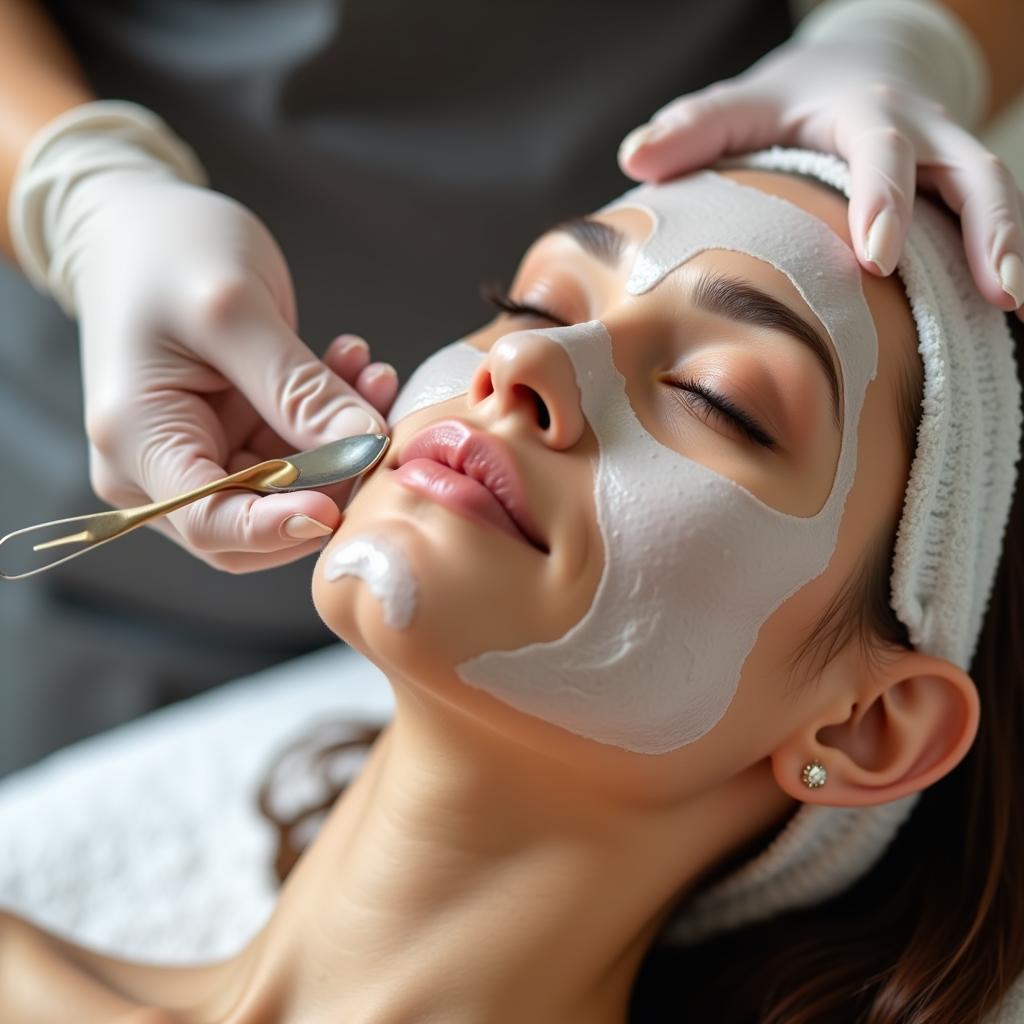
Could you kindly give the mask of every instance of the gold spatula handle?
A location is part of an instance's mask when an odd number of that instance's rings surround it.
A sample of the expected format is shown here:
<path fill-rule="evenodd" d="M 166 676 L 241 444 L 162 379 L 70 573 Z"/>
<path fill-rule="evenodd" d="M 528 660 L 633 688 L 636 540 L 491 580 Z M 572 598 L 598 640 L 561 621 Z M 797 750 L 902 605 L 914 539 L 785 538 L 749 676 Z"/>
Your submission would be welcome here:
<path fill-rule="evenodd" d="M 263 462 L 233 474 L 208 483 L 188 492 L 166 500 L 126 509 L 117 509 L 38 524 L 8 534 L 0 540 L 0 548 L 21 537 L 21 544 L 32 543 L 32 550 L 36 552 L 75 546 L 75 550 L 57 559 L 42 564 L 28 571 L 11 574 L 0 569 L 0 578 L 9 579 L 24 578 L 53 567 L 186 505 L 224 489 L 241 488 L 259 491 L 268 486 L 282 487 L 292 482 L 299 473 L 287 460 L 277 459 Z"/>

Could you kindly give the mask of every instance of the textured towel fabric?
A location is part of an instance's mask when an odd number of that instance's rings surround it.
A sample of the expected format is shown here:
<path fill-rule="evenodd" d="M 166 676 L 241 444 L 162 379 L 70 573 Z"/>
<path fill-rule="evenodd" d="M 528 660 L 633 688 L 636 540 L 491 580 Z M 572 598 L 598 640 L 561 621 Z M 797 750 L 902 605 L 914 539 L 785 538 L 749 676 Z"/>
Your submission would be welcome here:
<path fill-rule="evenodd" d="M 917 649 L 968 667 L 975 648 L 994 579 L 1015 481 L 1021 429 L 1021 398 L 1011 336 L 1003 314 L 982 298 L 971 278 L 959 232 L 949 216 L 919 197 L 915 202 L 912 226 L 898 268 L 915 320 L 924 375 L 922 414 L 895 547 L 892 577 L 892 604 Z M 916 794 L 870 808 L 804 804 L 764 851 L 684 904 L 662 933 L 665 940 L 686 946 L 730 929 L 824 901 L 847 888 L 876 864 L 920 797 Z M 717 165 L 782 171 L 815 177 L 849 195 L 849 166 L 836 156 L 803 150 L 777 147 L 724 161 Z"/>
<path fill-rule="evenodd" d="M 164 964 L 203 963 L 235 954 L 263 928 L 279 896 L 273 868 L 277 832 L 257 808 L 257 791 L 282 751 L 299 739 L 331 727 L 334 738 L 345 736 L 347 723 L 385 724 L 393 716 L 393 695 L 384 673 L 354 650 L 336 644 L 157 710 L 119 727 L 75 743 L 0 781 L 0 905 L 67 939 L 109 955 Z M 275 771 L 272 804 L 285 817 L 318 803 L 326 796 L 320 772 L 301 759 L 287 771 Z M 330 761 L 332 782 L 354 777 L 363 765 L 361 753 Z"/>

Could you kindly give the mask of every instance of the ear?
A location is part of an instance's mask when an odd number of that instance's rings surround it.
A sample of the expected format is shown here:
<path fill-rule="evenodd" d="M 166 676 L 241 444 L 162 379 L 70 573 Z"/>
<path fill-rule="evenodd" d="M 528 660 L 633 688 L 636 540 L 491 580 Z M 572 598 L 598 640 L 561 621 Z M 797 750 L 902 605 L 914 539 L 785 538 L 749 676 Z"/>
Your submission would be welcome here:
<path fill-rule="evenodd" d="M 926 788 L 952 770 L 966 754 L 976 735 L 979 717 L 979 701 L 976 687 L 968 675 L 952 662 L 908 650 L 869 668 L 862 663 L 863 678 L 841 700 L 833 701 L 772 754 L 772 771 L 779 786 L 798 801 L 836 806 L 863 806 L 884 803 Z M 827 781 L 819 788 L 808 788 L 802 780 L 803 766 L 816 759 L 826 768 Z"/>

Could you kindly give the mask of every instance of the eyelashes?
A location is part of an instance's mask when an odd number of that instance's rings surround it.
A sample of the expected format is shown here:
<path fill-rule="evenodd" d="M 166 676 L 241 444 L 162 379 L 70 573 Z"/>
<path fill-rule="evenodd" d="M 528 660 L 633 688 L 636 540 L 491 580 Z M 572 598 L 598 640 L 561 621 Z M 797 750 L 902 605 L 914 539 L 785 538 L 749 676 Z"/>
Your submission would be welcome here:
<path fill-rule="evenodd" d="M 506 291 L 496 284 L 484 283 L 481 287 L 481 295 L 483 299 L 501 311 L 514 315 L 526 315 L 548 320 L 554 323 L 564 326 L 570 326 L 543 308 L 515 301 Z"/>
<path fill-rule="evenodd" d="M 726 396 L 712 389 L 704 382 L 695 378 L 669 379 L 679 400 L 705 414 L 715 415 L 728 421 L 751 441 L 773 452 L 778 446 L 777 442 L 754 420 L 743 410 L 737 406 Z"/>
<path fill-rule="evenodd" d="M 725 395 L 715 390 L 699 378 L 664 378 L 666 383 L 670 384 L 677 400 L 705 418 L 716 417 L 754 443 L 770 451 L 777 450 L 778 444 L 757 421 Z M 565 322 L 541 307 L 517 301 L 497 284 L 483 283 L 480 292 L 483 299 L 501 311 L 514 316 L 528 316 L 541 319 L 564 326 L 569 326 Z"/>

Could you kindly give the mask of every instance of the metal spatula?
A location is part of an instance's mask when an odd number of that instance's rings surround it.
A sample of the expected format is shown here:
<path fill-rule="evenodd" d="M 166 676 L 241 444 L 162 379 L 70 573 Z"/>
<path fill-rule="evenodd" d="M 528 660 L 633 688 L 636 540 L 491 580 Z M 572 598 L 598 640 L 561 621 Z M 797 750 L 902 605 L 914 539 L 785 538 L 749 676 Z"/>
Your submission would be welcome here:
<path fill-rule="evenodd" d="M 0 538 L 0 578 L 13 580 L 27 577 L 54 567 L 127 533 L 152 520 L 219 491 L 238 488 L 264 493 L 276 493 L 324 487 L 359 475 L 374 467 L 386 450 L 391 438 L 382 434 L 363 434 L 344 438 L 295 455 L 263 462 L 170 499 L 132 508 L 111 510 L 29 526 Z M 60 557 L 40 563 L 40 556 L 31 553 L 56 551 Z M 20 555 L 23 565 L 14 564 Z"/>

